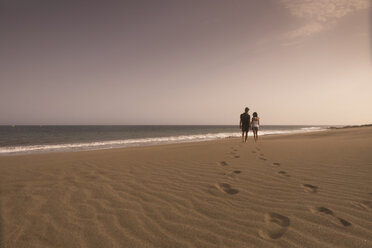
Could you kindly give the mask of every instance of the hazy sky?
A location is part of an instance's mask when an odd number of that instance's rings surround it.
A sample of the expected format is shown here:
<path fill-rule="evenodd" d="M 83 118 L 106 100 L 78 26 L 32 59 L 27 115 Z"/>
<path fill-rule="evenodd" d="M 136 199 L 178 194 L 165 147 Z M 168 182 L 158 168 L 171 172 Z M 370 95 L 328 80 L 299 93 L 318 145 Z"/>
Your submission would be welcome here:
<path fill-rule="evenodd" d="M 372 123 L 372 103 L 371 0 L 197 0 L 67 1 L 0 0 L 0 124 L 238 124 L 240 114 L 246 106 L 260 115 L 262 124 L 328 124 L 335 125 Z"/>

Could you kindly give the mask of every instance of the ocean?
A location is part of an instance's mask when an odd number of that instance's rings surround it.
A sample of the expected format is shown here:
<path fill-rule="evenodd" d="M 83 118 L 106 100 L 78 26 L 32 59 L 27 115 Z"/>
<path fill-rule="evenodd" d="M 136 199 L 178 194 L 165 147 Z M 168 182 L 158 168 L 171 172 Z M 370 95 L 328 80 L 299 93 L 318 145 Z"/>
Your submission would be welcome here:
<path fill-rule="evenodd" d="M 114 125 L 112 126 L 0 126 L 0 155 L 55 152 L 104 149 L 135 146 L 141 146 L 202 141 L 221 139 L 231 137 L 241 137 L 241 132 L 239 127 L 234 125 L 220 126 L 194 125 L 190 126 L 168 125 L 156 126 L 150 125 L 140 126 Z M 260 127 L 259 135 L 273 135 L 327 130 L 330 126 L 293 126 L 268 125 Z M 248 136 L 253 136 L 251 130 Z"/>

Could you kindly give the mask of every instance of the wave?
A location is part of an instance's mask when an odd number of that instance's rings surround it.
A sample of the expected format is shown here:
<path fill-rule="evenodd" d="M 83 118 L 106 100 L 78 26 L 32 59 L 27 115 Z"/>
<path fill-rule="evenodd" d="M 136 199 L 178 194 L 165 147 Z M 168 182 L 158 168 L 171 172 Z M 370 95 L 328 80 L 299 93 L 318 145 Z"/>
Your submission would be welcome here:
<path fill-rule="evenodd" d="M 214 134 L 188 135 L 161 137 L 148 138 L 132 139 L 120 140 L 98 141 L 79 143 L 51 144 L 20 146 L 4 147 L 0 148 L 0 154 L 23 153 L 46 151 L 53 151 L 76 150 L 106 149 L 132 146 L 151 145 L 163 144 L 172 143 L 180 143 L 198 141 L 203 141 L 233 137 L 237 135 L 236 133 L 218 133 Z"/>
<path fill-rule="evenodd" d="M 301 130 L 306 131 L 314 131 L 328 129 L 328 126 L 327 128 L 321 127 L 303 127 L 305 128 L 301 128 Z"/>
<path fill-rule="evenodd" d="M 120 140 L 96 141 L 80 143 L 47 144 L 20 146 L 6 146 L 0 148 L 0 155 L 4 155 L 26 153 L 34 153 L 51 152 L 68 151 L 91 150 L 118 148 L 136 146 L 144 146 L 164 144 L 193 142 L 204 141 L 236 137 L 241 137 L 241 132 L 230 132 L 228 133 L 214 133 L 191 135 L 186 135 L 161 137 L 130 139 Z M 296 133 L 312 132 L 325 130 L 325 128 L 315 127 L 308 127 L 295 130 L 267 130 L 259 131 L 259 135 L 272 135 Z"/>

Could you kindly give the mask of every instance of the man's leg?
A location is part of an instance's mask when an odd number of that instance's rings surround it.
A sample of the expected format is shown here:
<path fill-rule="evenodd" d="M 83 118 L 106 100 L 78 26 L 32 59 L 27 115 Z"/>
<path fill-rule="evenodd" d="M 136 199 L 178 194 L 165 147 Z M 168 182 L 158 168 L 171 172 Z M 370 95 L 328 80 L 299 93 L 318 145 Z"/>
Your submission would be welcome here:
<path fill-rule="evenodd" d="M 245 143 L 247 141 L 248 133 L 248 131 L 246 131 L 245 134 Z"/>
<path fill-rule="evenodd" d="M 242 142 L 244 142 L 244 131 L 242 131 Z"/>

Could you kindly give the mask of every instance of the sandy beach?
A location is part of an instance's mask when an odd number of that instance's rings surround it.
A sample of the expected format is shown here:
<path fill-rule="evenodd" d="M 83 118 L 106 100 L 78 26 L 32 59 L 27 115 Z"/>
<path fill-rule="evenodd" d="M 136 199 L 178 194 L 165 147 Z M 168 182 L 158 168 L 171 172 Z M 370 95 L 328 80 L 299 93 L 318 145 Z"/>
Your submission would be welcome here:
<path fill-rule="evenodd" d="M 2 248 L 43 247 L 103 247 L 324 247 L 372 247 L 372 127 L 360 127 L 293 135 L 265 136 L 255 144 L 251 135 L 246 145 L 238 138 L 204 142 L 93 151 L 9 156 L 0 157 L 0 239 Z"/>

